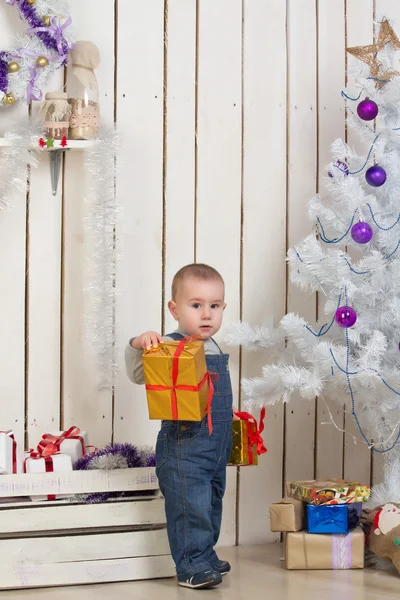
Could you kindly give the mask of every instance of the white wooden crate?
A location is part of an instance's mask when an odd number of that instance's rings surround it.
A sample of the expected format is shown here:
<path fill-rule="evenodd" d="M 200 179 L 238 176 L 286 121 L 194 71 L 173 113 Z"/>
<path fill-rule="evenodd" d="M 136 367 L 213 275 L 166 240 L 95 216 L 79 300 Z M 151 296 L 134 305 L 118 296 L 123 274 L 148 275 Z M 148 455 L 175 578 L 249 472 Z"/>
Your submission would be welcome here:
<path fill-rule="evenodd" d="M 158 491 L 158 482 L 153 468 L 107 471 L 77 471 L 70 473 L 25 474 L 0 477 L 0 590 L 18 588 L 42 587 L 125 581 L 151 578 L 170 577 L 174 575 L 174 565 L 170 555 L 165 525 L 164 499 L 159 495 L 118 499 L 100 504 L 88 504 L 66 501 L 34 503 L 20 496 L 67 493 L 76 494 L 113 491 Z"/>
<path fill-rule="evenodd" d="M 64 472 L 60 473 L 54 472 L 38 474 L 0 475 L 0 497 L 71 494 L 82 494 L 99 492 L 158 490 L 158 483 L 154 467 L 144 468 L 121 469 L 106 471 L 96 470 Z"/>

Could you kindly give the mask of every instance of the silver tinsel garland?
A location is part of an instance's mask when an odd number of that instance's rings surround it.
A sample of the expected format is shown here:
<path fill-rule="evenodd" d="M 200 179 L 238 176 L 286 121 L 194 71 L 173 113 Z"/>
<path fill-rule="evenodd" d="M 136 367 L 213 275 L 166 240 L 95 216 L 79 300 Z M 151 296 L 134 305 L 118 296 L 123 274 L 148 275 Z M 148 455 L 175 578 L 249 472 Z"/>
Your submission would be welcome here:
<path fill-rule="evenodd" d="M 115 326 L 115 303 L 117 291 L 115 278 L 117 257 L 115 238 L 115 232 L 120 213 L 120 209 L 117 204 L 115 184 L 116 168 L 116 156 L 118 148 L 118 138 L 114 129 L 103 129 L 93 146 L 86 151 L 85 170 L 91 177 L 91 196 L 89 209 L 84 221 L 85 237 L 88 243 L 87 257 L 87 283 L 85 291 L 84 338 L 86 354 L 92 357 L 98 376 L 98 389 L 113 389 L 117 367 L 115 352 L 116 333 Z"/>
<path fill-rule="evenodd" d="M 6 133 L 4 138 L 7 146 L 0 148 L 0 211 L 12 208 L 12 197 L 15 190 L 27 192 L 27 166 L 37 167 L 39 162 L 38 157 L 38 153 L 34 151 L 32 145 L 37 138 L 38 140 L 42 132 L 40 123 L 33 122 L 29 124 L 16 126 L 14 129 Z"/>

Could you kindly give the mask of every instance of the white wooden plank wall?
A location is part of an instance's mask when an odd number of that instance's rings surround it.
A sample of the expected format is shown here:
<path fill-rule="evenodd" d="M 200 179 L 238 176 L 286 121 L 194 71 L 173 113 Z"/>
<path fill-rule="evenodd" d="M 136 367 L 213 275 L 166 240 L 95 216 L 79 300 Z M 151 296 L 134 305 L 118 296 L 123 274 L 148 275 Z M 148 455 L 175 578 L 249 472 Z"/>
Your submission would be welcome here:
<path fill-rule="evenodd" d="M 86 238 L 82 223 L 91 199 L 85 181 L 82 153 L 67 153 L 57 196 L 51 196 L 48 157 L 44 155 L 39 168 L 29 174 L 30 190 L 13 193 L 14 210 L 0 216 L 0 272 L 3 292 L 0 299 L 0 429 L 13 428 L 19 438 L 32 446 L 44 430 L 77 424 L 90 431 L 93 444 L 102 445 L 112 440 L 154 444 L 158 423 L 148 421 L 144 390 L 131 385 L 123 372 L 123 350 L 128 338 L 149 328 L 169 332 L 174 326 L 167 307 L 172 276 L 180 266 L 194 260 L 209 262 L 221 271 L 226 281 L 228 306 L 221 341 L 228 325 L 240 318 L 255 323 L 277 324 L 286 310 L 297 311 L 311 320 L 324 318 L 322 298 L 305 296 L 287 281 L 285 251 L 311 231 L 306 211 L 307 200 L 317 191 L 324 195 L 324 177 L 331 141 L 342 135 L 353 145 L 358 145 L 351 131 L 345 131 L 345 108 L 339 93 L 346 80 L 346 45 L 370 44 L 374 36 L 373 18 L 389 17 L 400 35 L 400 5 L 393 0 L 184 0 L 103 0 L 101 14 L 96 0 L 71 0 L 76 38 L 93 40 L 100 47 L 102 62 L 98 73 L 103 122 L 110 124 L 116 120 L 121 136 L 122 151 L 118 157 L 117 194 L 125 215 L 117 234 L 118 251 L 125 259 L 118 264 L 116 276 L 121 293 L 116 306 L 117 355 L 121 370 L 113 393 L 97 391 L 94 374 L 84 360 L 82 341 Z M 382 458 L 372 460 L 364 446 L 325 424 L 330 415 L 321 400 L 306 404 L 298 398 L 284 409 L 280 406 L 268 411 L 265 439 L 269 450 L 256 469 L 230 469 L 221 544 L 256 543 L 274 539 L 268 530 L 268 504 L 281 496 L 283 478 L 342 476 L 376 482 L 381 478 Z M 239 377 L 257 374 L 266 356 L 233 350 L 231 369 L 236 404 L 240 404 Z M 4 3 L 0 7 L 0 36 L 4 49 L 24 27 L 15 10 Z M 0 111 L 0 136 L 16 121 L 28 119 L 28 107 L 20 106 Z M 336 422 L 354 432 L 351 416 L 336 405 L 328 405 Z M 65 73 L 58 73 L 47 89 L 62 88 Z"/>
<path fill-rule="evenodd" d="M 339 92 L 345 84 L 345 0 L 335 0 L 331 3 L 321 1 L 318 6 L 317 24 L 318 46 L 318 68 L 317 72 L 318 80 L 317 90 L 318 96 L 318 148 L 317 153 L 318 167 L 318 191 L 322 197 L 327 193 L 324 188 L 325 166 L 331 161 L 330 144 L 339 136 L 343 138 L 345 134 L 345 108 L 343 100 Z M 322 423 L 330 423 L 330 416 L 329 411 L 341 430 L 343 425 L 343 409 L 334 401 L 327 400 L 328 410 L 322 399 L 318 399 L 317 414 L 316 443 L 316 477 L 325 477 L 328 472 L 333 477 L 341 477 L 343 469 L 343 434 L 332 425 L 322 425 Z M 321 324 L 326 322 L 324 314 L 324 308 L 325 300 L 323 294 L 318 294 L 318 317 Z"/>

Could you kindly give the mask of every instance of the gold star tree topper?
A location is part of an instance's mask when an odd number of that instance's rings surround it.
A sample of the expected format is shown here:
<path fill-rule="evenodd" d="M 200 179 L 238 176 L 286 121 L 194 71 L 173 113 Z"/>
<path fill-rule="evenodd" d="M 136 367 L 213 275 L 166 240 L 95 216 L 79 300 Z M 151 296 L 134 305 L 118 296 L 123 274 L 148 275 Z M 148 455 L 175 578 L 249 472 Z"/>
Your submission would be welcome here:
<path fill-rule="evenodd" d="M 386 44 L 390 42 L 395 49 L 400 49 L 400 42 L 388 20 L 385 18 L 381 23 L 380 29 L 377 42 L 371 45 L 347 48 L 347 52 L 368 65 L 370 68 L 371 77 L 377 80 L 377 85 L 381 87 L 395 76 L 400 75 L 400 72 L 394 71 L 381 72 L 382 64 L 377 57 L 378 53 L 383 50 Z"/>

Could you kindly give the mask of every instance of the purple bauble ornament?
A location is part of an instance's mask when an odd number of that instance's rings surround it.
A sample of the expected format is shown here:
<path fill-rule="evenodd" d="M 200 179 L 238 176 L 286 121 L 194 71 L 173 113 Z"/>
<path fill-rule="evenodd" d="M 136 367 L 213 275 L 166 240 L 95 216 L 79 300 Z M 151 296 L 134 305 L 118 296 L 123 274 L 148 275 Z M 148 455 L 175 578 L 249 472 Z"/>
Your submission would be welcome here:
<path fill-rule="evenodd" d="M 364 222 L 359 222 L 352 226 L 351 235 L 354 241 L 359 244 L 366 244 L 372 239 L 373 235 L 373 231 L 371 227 L 368 223 Z"/>
<path fill-rule="evenodd" d="M 338 325 L 343 328 L 347 328 L 352 327 L 355 323 L 357 319 L 357 315 L 355 311 L 352 307 L 348 306 L 343 306 L 338 308 L 335 314 L 335 320 Z"/>
<path fill-rule="evenodd" d="M 338 159 L 333 163 L 333 167 L 338 170 L 345 176 L 347 176 L 349 170 L 348 166 L 345 162 L 341 161 Z M 334 178 L 334 174 L 332 171 L 328 171 L 328 175 L 329 177 Z"/>
<path fill-rule="evenodd" d="M 368 121 L 375 119 L 379 112 L 378 105 L 373 101 L 368 98 L 366 98 L 358 104 L 357 109 L 357 113 L 359 117 L 363 120 Z"/>
<path fill-rule="evenodd" d="M 366 172 L 365 177 L 368 184 L 374 187 L 380 187 L 385 183 L 387 175 L 384 169 L 378 165 L 372 165 Z"/>

